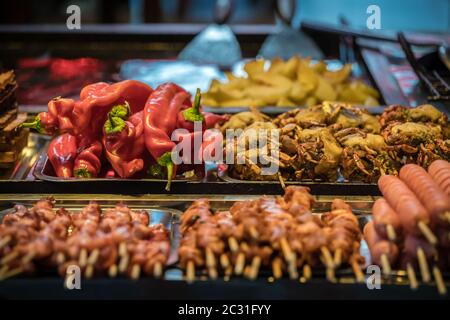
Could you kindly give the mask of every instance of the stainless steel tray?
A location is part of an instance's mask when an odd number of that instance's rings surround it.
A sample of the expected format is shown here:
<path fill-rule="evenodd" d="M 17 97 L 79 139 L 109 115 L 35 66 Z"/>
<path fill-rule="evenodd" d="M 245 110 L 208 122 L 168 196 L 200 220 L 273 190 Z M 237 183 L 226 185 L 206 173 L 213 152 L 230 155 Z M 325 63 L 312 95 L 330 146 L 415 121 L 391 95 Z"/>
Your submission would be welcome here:
<path fill-rule="evenodd" d="M 372 195 L 377 196 L 381 194 L 376 183 L 369 183 L 356 181 L 346 182 L 332 182 L 306 179 L 301 181 L 284 181 L 285 185 L 302 185 L 310 188 L 312 194 L 321 194 L 344 195 Z M 257 181 L 237 179 L 230 176 L 227 169 L 219 178 L 228 183 L 241 184 L 251 186 L 261 186 L 261 185 L 277 187 L 278 185 L 281 189 L 281 185 L 279 181 Z"/>
<path fill-rule="evenodd" d="M 323 270 L 313 270 L 313 278 L 305 282 L 291 280 L 284 278 L 274 281 L 268 270 L 261 270 L 259 277 L 254 282 L 236 276 L 226 280 L 210 280 L 204 275 L 199 275 L 193 284 L 187 284 L 183 279 L 183 272 L 176 264 L 176 253 L 180 237 L 178 230 L 178 219 L 184 210 L 196 199 L 203 197 L 209 199 L 213 210 L 226 210 L 236 201 L 259 198 L 257 195 L 175 195 L 167 196 L 155 195 L 127 196 L 98 194 L 94 195 L 58 194 L 55 198 L 57 208 L 62 206 L 75 211 L 93 199 L 103 207 L 111 207 L 120 200 L 133 209 L 145 209 L 151 212 L 151 223 L 161 222 L 171 228 L 172 252 L 163 279 L 142 278 L 137 281 L 124 278 L 110 279 L 106 277 L 84 280 L 82 293 L 84 298 L 96 298 L 101 290 L 102 297 L 121 298 L 187 299 L 222 298 L 226 297 L 231 298 L 261 297 L 276 299 L 324 299 L 331 298 L 366 299 L 433 298 L 440 298 L 433 283 L 421 284 L 418 291 L 410 291 L 407 273 L 402 270 L 394 271 L 390 278 L 382 278 L 382 290 L 368 290 L 365 284 L 356 283 L 353 273 L 348 269 L 342 269 L 336 272 L 337 284 L 326 281 Z M 0 297 L 35 298 L 73 298 L 73 292 L 63 289 L 62 280 L 56 276 L 37 276 L 30 277 L 19 277 L 0 282 Z M 375 198 L 371 196 L 339 196 L 351 205 L 360 223 L 361 229 L 370 219 L 371 206 Z M 6 194 L 0 196 L 0 208 L 9 208 L 17 202 L 29 206 L 44 195 L 38 194 Z M 334 196 L 315 196 L 314 212 L 318 214 L 328 211 Z M 366 259 L 366 264 L 370 264 L 370 255 L 364 240 L 361 244 L 361 253 Z M 450 274 L 443 274 L 447 285 L 450 285 Z"/>
<path fill-rule="evenodd" d="M 143 205 L 127 205 L 132 209 L 137 209 L 146 211 L 149 217 L 149 226 L 161 224 L 170 232 L 171 251 L 166 266 L 170 266 L 177 262 L 178 258 L 177 252 L 180 235 L 176 227 L 179 220 L 179 217 L 182 212 L 172 208 L 158 207 L 154 207 Z M 69 202 L 65 203 L 56 203 L 55 210 L 62 207 L 73 213 L 79 213 L 82 209 L 88 202 L 82 202 L 74 203 Z M 13 204 L 21 204 L 31 208 L 33 202 L 25 201 L 15 201 L 10 203 L 11 207 L 0 211 L 0 224 L 2 221 L 4 216 L 13 210 L 12 207 Z M 102 209 L 113 208 L 115 204 L 101 204 Z"/>
<path fill-rule="evenodd" d="M 203 110 L 206 112 L 210 112 L 218 114 L 233 114 L 248 111 L 251 109 L 246 106 L 241 106 L 223 107 L 219 106 L 215 107 L 211 106 L 203 106 Z M 265 106 L 256 108 L 261 112 L 270 116 L 276 116 L 289 111 L 300 108 L 306 108 L 306 106 L 290 106 L 292 107 L 284 106 Z M 384 109 L 389 106 L 356 106 L 355 107 L 369 111 L 372 114 L 378 115 L 383 113 Z"/>
<path fill-rule="evenodd" d="M 58 182 L 64 183 L 77 182 L 91 182 L 95 181 L 99 182 L 124 181 L 128 181 L 137 182 L 141 181 L 146 182 L 154 182 L 165 183 L 168 181 L 164 179 L 158 179 L 142 177 L 137 176 L 136 178 L 104 178 L 102 177 L 86 179 L 74 178 L 61 178 L 56 176 L 53 169 L 51 164 L 47 156 L 47 148 L 44 148 L 41 153 L 37 162 L 34 168 L 33 174 L 37 179 L 45 181 Z M 198 177 L 194 176 L 189 179 L 179 175 L 172 180 L 172 184 L 200 181 Z M 100 175 L 105 177 L 105 172 L 102 171 Z"/>

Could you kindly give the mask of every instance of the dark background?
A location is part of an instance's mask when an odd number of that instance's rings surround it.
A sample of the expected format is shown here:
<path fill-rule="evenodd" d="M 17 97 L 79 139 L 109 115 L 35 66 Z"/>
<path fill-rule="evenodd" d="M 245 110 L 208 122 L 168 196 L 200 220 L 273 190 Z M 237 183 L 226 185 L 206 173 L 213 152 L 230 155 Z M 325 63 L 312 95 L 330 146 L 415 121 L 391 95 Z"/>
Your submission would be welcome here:
<path fill-rule="evenodd" d="M 72 4 L 80 5 L 82 23 L 149 23 L 153 22 L 172 23 L 182 22 L 197 23 L 207 23 L 213 21 L 213 12 L 214 0 L 71 0 L 62 1 L 50 0 L 44 1 L 32 0 L 16 0 L 12 1 L 0 1 L 0 24 L 22 24 L 34 23 L 39 24 L 64 23 L 67 17 L 66 8 Z M 382 29 L 442 32 L 450 32 L 450 0 L 303 0 L 299 0 L 294 21 L 297 25 L 303 20 L 309 20 L 323 23 L 338 24 L 343 21 L 356 28 L 364 28 L 367 17 L 366 8 L 372 4 L 380 5 L 382 20 Z M 273 0 L 237 0 L 230 24 L 269 24 L 274 23 Z"/>

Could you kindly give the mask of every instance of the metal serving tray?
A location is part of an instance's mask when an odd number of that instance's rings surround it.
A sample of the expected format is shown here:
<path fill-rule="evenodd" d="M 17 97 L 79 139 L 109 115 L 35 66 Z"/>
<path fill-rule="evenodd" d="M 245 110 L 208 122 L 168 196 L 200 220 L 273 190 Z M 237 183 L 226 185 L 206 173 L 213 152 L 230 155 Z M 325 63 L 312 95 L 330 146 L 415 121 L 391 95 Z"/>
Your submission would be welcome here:
<path fill-rule="evenodd" d="M 261 270 L 260 277 L 254 281 L 241 278 L 210 280 L 201 274 L 193 284 L 187 284 L 183 279 L 183 271 L 176 266 L 176 251 L 180 237 L 178 230 L 179 217 L 190 205 L 195 200 L 201 198 L 209 198 L 213 210 L 226 210 L 236 201 L 248 200 L 260 197 L 256 195 L 175 195 L 170 197 L 158 195 L 135 196 L 55 194 L 56 207 L 63 207 L 76 212 L 93 198 L 104 208 L 111 207 L 120 200 L 133 209 L 143 209 L 150 212 L 151 223 L 162 223 L 171 229 L 172 253 L 163 279 L 141 278 L 136 281 L 125 278 L 110 279 L 106 278 L 95 278 L 83 281 L 81 290 L 64 290 L 62 279 L 54 275 L 12 278 L 0 283 L 0 298 L 79 299 L 105 298 L 176 299 L 238 299 L 251 297 L 257 299 L 406 299 L 426 299 L 449 298 L 439 296 L 433 284 L 421 284 L 418 290 L 411 291 L 405 271 L 394 271 L 391 278 L 382 280 L 382 290 L 368 290 L 365 284 L 356 283 L 352 272 L 346 268 L 336 272 L 337 283 L 330 283 L 325 279 L 323 270 L 313 270 L 313 278 L 307 281 L 293 281 L 286 278 L 274 281 L 267 270 Z M 371 196 L 341 196 L 341 198 L 351 205 L 360 223 L 361 229 L 370 219 L 371 206 L 375 198 Z M 0 208 L 9 208 L 0 213 L 5 214 L 16 202 L 30 206 L 43 195 L 15 195 L 5 195 L 0 197 Z M 314 212 L 318 214 L 328 211 L 335 196 L 315 196 Z M 366 259 L 366 264 L 370 264 L 369 252 L 364 240 L 361 245 L 361 253 Z M 444 274 L 448 286 L 449 284 L 448 275 Z"/>
<path fill-rule="evenodd" d="M 208 112 L 219 114 L 234 114 L 247 111 L 250 111 L 250 108 L 246 106 L 221 107 L 203 106 L 203 111 Z M 304 106 L 293 106 L 289 107 L 275 106 L 265 106 L 255 108 L 262 113 L 271 116 L 277 116 L 281 114 L 295 109 L 302 108 L 307 108 Z M 371 114 L 378 115 L 383 113 L 384 109 L 388 107 L 383 105 L 379 106 L 359 106 L 358 104 L 357 108 L 364 109 L 370 112 Z"/>
<path fill-rule="evenodd" d="M 285 181 L 285 186 L 294 185 L 302 185 L 310 188 L 312 194 L 321 194 L 344 195 L 372 195 L 377 196 L 381 194 L 376 183 L 368 183 L 355 181 L 353 182 L 337 182 L 315 181 L 307 179 L 300 181 Z M 220 177 L 223 181 L 231 183 L 240 184 L 251 186 L 259 186 L 264 185 L 268 187 L 272 186 L 274 188 L 282 188 L 280 181 L 260 181 L 244 180 L 231 177 L 226 170 Z"/>
<path fill-rule="evenodd" d="M 229 177 L 226 173 L 218 178 L 214 175 L 202 180 L 197 177 L 186 179 L 179 177 L 173 181 L 170 192 L 165 191 L 166 180 L 154 179 L 136 179 L 102 178 L 85 179 L 69 178 L 59 178 L 54 176 L 53 170 L 44 148 L 33 170 L 33 174 L 37 181 L 18 181 L 13 184 L 0 184 L 0 191 L 4 193 L 34 193 L 38 192 L 55 193 L 92 193 L 143 194 L 147 193 L 164 194 L 170 193 L 177 194 L 283 194 L 283 189 L 279 182 L 273 181 L 251 181 L 241 180 Z M 359 182 L 338 183 L 313 181 L 303 181 L 299 182 L 286 182 L 286 185 L 305 185 L 311 189 L 312 194 L 321 195 L 380 195 L 377 185 Z"/>
<path fill-rule="evenodd" d="M 179 233 L 177 228 L 175 228 L 178 222 L 181 211 L 171 208 L 146 206 L 142 205 L 130 204 L 132 205 L 128 205 L 130 209 L 135 210 L 137 209 L 146 211 L 149 217 L 149 226 L 161 224 L 169 231 L 171 244 L 171 251 L 166 266 L 174 264 L 177 260 L 177 251 L 179 240 Z M 79 213 L 88 202 L 80 203 L 70 203 L 63 203 L 65 204 L 57 203 L 55 206 L 55 210 L 62 207 L 73 213 Z M 22 204 L 29 208 L 34 204 L 27 201 L 23 202 L 19 201 L 10 203 L 10 208 L 0 211 L 0 224 L 2 221 L 4 216 L 13 211 L 12 204 Z M 114 207 L 114 204 L 101 204 L 102 210 Z"/>
<path fill-rule="evenodd" d="M 45 181 L 60 182 L 71 182 L 75 181 L 79 182 L 81 181 L 85 182 L 100 181 L 134 181 L 134 182 L 138 181 L 155 182 L 166 183 L 168 180 L 161 179 L 145 178 L 141 178 L 137 177 L 132 179 L 130 178 L 125 179 L 123 178 L 102 178 L 102 177 L 86 179 L 72 178 L 61 178 L 56 176 L 54 172 L 53 168 L 47 156 L 47 148 L 44 147 L 34 169 L 33 174 L 37 179 Z M 177 176 L 172 181 L 172 183 L 181 183 L 189 181 L 199 181 L 199 178 L 195 176 L 189 179 L 182 176 Z M 105 176 L 106 172 L 101 172 L 99 176 Z"/>

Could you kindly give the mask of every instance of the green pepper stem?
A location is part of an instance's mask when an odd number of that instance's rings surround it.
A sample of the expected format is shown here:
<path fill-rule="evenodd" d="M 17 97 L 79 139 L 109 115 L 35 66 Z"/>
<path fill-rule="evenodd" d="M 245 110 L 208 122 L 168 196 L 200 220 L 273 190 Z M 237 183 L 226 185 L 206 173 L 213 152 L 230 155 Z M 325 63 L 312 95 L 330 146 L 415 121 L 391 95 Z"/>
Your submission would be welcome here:
<path fill-rule="evenodd" d="M 173 177 L 173 173 L 174 165 L 172 161 L 171 154 L 171 152 L 166 152 L 157 159 L 157 163 L 161 166 L 165 166 L 167 169 L 167 173 L 168 181 L 165 189 L 167 190 L 165 191 L 170 191 L 171 184 Z"/>
<path fill-rule="evenodd" d="M 92 174 L 88 169 L 83 167 L 83 168 L 76 169 L 74 173 L 74 176 L 78 178 L 89 179 L 87 178 L 92 178 Z"/>
<path fill-rule="evenodd" d="M 199 107 L 200 108 L 201 97 L 201 93 L 199 88 L 196 89 L 196 94 L 194 99 L 194 103 L 193 107 L 196 112 L 199 113 L 200 113 Z"/>
<path fill-rule="evenodd" d="M 130 107 L 127 101 L 125 101 L 124 104 L 114 105 L 109 113 L 109 114 L 114 117 L 118 117 L 122 119 L 127 120 L 130 115 L 131 112 Z"/>
<path fill-rule="evenodd" d="M 168 163 L 167 166 L 167 173 L 168 181 L 165 189 L 166 191 L 170 191 L 172 179 L 173 177 L 173 163 Z"/>
<path fill-rule="evenodd" d="M 204 120 L 204 116 L 200 110 L 201 94 L 200 90 L 201 89 L 197 88 L 193 106 L 183 111 L 183 116 L 186 121 L 189 121 L 194 122 L 199 121 L 203 122 Z"/>
<path fill-rule="evenodd" d="M 36 116 L 33 122 L 26 122 L 21 124 L 21 127 L 33 129 L 39 133 L 44 133 L 44 129 L 42 126 L 39 116 Z"/>

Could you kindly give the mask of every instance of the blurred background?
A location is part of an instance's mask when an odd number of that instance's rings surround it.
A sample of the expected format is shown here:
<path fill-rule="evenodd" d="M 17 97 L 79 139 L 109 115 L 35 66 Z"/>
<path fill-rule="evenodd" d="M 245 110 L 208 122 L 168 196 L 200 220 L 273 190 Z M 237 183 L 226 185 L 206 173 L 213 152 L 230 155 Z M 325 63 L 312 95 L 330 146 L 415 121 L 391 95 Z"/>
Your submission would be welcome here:
<path fill-rule="evenodd" d="M 90 24 L 113 23 L 153 23 L 157 22 L 166 23 L 207 23 L 213 21 L 213 9 L 215 1 L 211 0 L 83 0 L 58 1 L 54 0 L 43 1 L 34 0 L 0 1 L 0 24 L 33 24 L 64 23 L 67 16 L 66 9 L 69 5 L 74 4 L 80 6 L 82 14 L 82 23 Z M 298 0 L 297 11 L 294 18 L 294 24 L 299 25 L 302 20 L 306 20 L 337 25 L 344 22 L 353 27 L 365 27 L 367 17 L 366 8 L 373 3 L 381 7 L 383 29 L 440 32 L 450 32 L 450 0 L 354 0 Z M 274 24 L 273 1 L 269 0 L 238 0 L 236 4 L 232 15 L 229 24 Z"/>
<path fill-rule="evenodd" d="M 76 96 L 83 85 L 97 81 L 118 81 L 131 78 L 147 82 L 153 86 L 165 81 L 173 81 L 195 91 L 196 86 L 206 90 L 213 79 L 224 79 L 224 71 L 232 70 L 238 76 L 245 59 L 282 57 L 285 61 L 295 55 L 328 60 L 329 66 L 340 67 L 344 63 L 351 63 L 353 74 L 371 84 L 382 93 L 382 103 L 401 103 L 415 105 L 435 94 L 434 88 L 423 90 L 419 85 L 418 64 L 411 60 L 429 56 L 424 65 L 430 74 L 434 72 L 432 62 L 439 59 L 436 54 L 438 46 L 450 47 L 450 0 L 214 0 L 71 0 L 61 1 L 16 0 L 0 2 L 0 70 L 14 69 L 19 81 L 18 100 L 23 105 L 44 105 L 54 96 Z M 69 5 L 79 5 L 81 12 L 81 30 L 69 30 L 66 26 Z M 381 30 L 369 30 L 366 24 L 370 13 L 366 11 L 371 4 L 379 6 L 381 13 Z M 439 79 L 430 78 L 430 83 L 442 86 Z M 406 34 L 402 45 L 399 40 L 399 32 Z M 410 45 L 413 54 L 405 54 Z M 213 23 L 227 23 L 219 26 Z"/>

